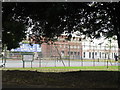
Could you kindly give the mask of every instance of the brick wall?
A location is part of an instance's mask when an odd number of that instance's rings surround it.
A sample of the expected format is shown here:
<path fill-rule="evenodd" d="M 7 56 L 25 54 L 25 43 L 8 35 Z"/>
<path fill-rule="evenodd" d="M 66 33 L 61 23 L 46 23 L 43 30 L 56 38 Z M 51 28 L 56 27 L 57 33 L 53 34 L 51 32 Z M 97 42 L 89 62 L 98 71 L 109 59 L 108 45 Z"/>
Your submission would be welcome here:
<path fill-rule="evenodd" d="M 75 40 L 71 41 L 65 41 L 64 39 L 60 40 L 59 38 L 59 41 L 55 42 L 54 46 L 53 44 L 47 45 L 49 44 L 44 43 L 41 45 L 42 55 L 45 57 L 56 56 L 69 57 L 70 56 L 72 58 L 78 57 L 81 58 L 82 54 L 82 45 L 80 41 L 73 41 Z M 63 38 L 62 36 L 61 38 Z"/>

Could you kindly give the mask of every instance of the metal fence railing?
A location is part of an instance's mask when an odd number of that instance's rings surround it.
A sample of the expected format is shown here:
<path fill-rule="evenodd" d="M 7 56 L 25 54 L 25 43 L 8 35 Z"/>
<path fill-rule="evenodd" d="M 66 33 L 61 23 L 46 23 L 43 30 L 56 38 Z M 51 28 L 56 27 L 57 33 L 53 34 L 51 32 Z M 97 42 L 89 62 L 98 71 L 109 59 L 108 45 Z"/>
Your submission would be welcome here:
<path fill-rule="evenodd" d="M 45 47 L 40 47 L 42 48 L 42 52 L 13 52 L 7 51 L 5 56 L 2 58 L 0 58 L 1 65 L 5 63 L 2 62 L 4 62 L 7 64 L 4 66 L 9 67 L 22 67 L 22 55 L 25 54 L 33 54 L 34 56 L 34 61 L 32 62 L 33 67 L 47 67 L 64 66 L 97 66 L 112 65 L 116 65 L 116 60 L 115 56 L 118 56 L 118 49 L 114 47 L 110 48 L 109 48 L 105 46 L 101 47 L 98 46 L 94 47 L 96 46 L 81 45 L 77 45 L 75 46 L 67 44 L 55 44 L 57 45 L 50 44 L 52 45 L 48 45 Z M 30 64 L 26 63 L 27 65 L 25 66 L 29 67 L 29 65 Z"/>
<path fill-rule="evenodd" d="M 42 57 L 44 57 L 51 58 L 49 57 L 55 56 L 66 59 L 75 59 L 82 60 L 80 59 L 86 60 L 84 59 L 90 60 L 95 59 L 99 60 L 98 59 L 102 60 L 103 59 L 108 59 L 112 60 L 115 59 L 115 56 L 118 56 L 118 48 L 116 47 L 98 46 L 82 45 L 78 45 L 77 43 L 77 45 L 61 44 L 57 44 L 55 45 L 47 45 L 42 47 Z"/>

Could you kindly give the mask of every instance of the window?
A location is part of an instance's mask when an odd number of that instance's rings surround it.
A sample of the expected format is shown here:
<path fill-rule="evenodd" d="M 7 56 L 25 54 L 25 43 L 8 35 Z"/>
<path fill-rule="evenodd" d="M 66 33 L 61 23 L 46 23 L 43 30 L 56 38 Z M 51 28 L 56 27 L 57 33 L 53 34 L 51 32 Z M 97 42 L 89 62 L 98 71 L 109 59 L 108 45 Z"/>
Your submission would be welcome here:
<path fill-rule="evenodd" d="M 101 51 L 100 53 L 100 59 L 101 57 Z"/>
<path fill-rule="evenodd" d="M 92 57 L 94 60 L 94 52 L 92 52 Z"/>
<path fill-rule="evenodd" d="M 105 52 L 105 59 L 107 57 Z"/>
<path fill-rule="evenodd" d="M 75 56 L 77 52 L 74 52 L 74 54 Z"/>
<path fill-rule="evenodd" d="M 114 53 L 114 57 L 116 54 L 117 53 Z"/>
<path fill-rule="evenodd" d="M 71 55 L 73 55 L 73 52 L 71 52 Z"/>
<path fill-rule="evenodd" d="M 80 55 L 80 52 L 78 52 L 78 55 Z"/>
<path fill-rule="evenodd" d="M 81 41 L 81 38 L 79 38 L 79 41 Z"/>
<path fill-rule="evenodd" d="M 64 51 L 61 51 L 62 54 L 64 54 Z"/>
<path fill-rule="evenodd" d="M 91 58 L 91 52 L 89 52 L 89 58 Z"/>
<path fill-rule="evenodd" d="M 73 37 L 73 40 L 75 40 L 75 37 Z"/>
<path fill-rule="evenodd" d="M 96 57 L 97 56 L 97 52 L 95 52 Z"/>
<path fill-rule="evenodd" d="M 114 53 L 112 53 L 112 58 L 114 58 Z"/>
<path fill-rule="evenodd" d="M 70 55 L 70 52 L 68 52 L 68 55 Z"/>
<path fill-rule="evenodd" d="M 84 51 L 83 56 L 85 59 L 85 53 Z"/>

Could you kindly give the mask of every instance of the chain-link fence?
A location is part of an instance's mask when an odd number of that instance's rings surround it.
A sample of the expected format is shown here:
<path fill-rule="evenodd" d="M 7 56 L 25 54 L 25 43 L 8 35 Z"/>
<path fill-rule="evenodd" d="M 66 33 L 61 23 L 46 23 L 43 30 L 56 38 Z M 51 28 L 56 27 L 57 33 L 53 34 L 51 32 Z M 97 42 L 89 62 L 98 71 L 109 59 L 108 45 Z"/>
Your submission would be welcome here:
<path fill-rule="evenodd" d="M 32 62 L 33 67 L 48 67 L 65 66 L 97 66 L 112 65 L 116 65 L 117 58 L 118 54 L 118 48 L 114 47 L 110 48 L 106 46 L 98 46 L 82 45 L 78 44 L 74 45 L 66 44 L 43 44 L 43 47 L 41 44 L 41 52 L 13 52 L 7 51 L 3 58 L 0 59 L 2 64 L 4 62 L 7 64 L 4 66 L 9 67 L 21 67 L 23 66 L 22 61 L 22 55 L 25 54 L 33 54 L 34 56 L 34 61 Z M 30 65 L 27 61 L 26 66 L 26 67 L 30 67 Z"/>
<path fill-rule="evenodd" d="M 45 57 L 50 57 L 48 58 L 54 57 L 58 57 L 64 59 L 81 59 L 82 57 L 82 47 L 79 45 L 74 46 L 67 44 L 53 44 L 49 45 L 45 44 L 42 46 L 42 56 Z"/>
<path fill-rule="evenodd" d="M 73 59 L 82 60 L 80 59 L 87 60 L 85 59 L 89 60 L 96 59 L 98 60 L 99 59 L 104 60 L 102 59 L 107 59 L 111 60 L 115 59 L 115 56 L 118 56 L 118 48 L 116 47 L 98 46 L 82 45 L 76 45 L 62 44 L 58 44 L 52 45 L 54 44 L 48 45 L 46 44 L 42 46 L 42 57 L 44 57 L 49 58 L 54 56 L 55 58 L 55 56 L 60 58 L 69 59 Z"/>

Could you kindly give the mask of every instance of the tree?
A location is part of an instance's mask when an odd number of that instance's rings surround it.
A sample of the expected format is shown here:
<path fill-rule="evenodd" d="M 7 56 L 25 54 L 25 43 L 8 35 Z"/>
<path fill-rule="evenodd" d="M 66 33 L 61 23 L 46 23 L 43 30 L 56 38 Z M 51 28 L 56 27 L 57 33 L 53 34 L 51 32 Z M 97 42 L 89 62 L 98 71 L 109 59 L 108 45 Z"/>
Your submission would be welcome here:
<path fill-rule="evenodd" d="M 43 39 L 40 37 L 46 37 L 46 42 L 49 41 L 53 41 L 59 37 L 65 30 L 68 34 L 68 37 L 70 37 L 72 31 L 80 31 L 80 35 L 84 34 L 86 37 L 95 38 L 101 38 L 99 37 L 104 36 L 107 38 L 115 36 L 117 36 L 118 45 L 119 49 L 119 56 L 120 54 L 120 23 L 119 10 L 120 2 L 105 2 L 107 3 L 96 2 L 84 3 L 86 2 L 75 3 L 69 2 L 71 3 L 52 3 L 54 2 L 48 3 L 40 3 L 36 2 L 38 3 L 3 3 L 3 23 L 6 16 L 11 16 L 9 17 L 13 18 L 13 21 L 21 22 L 28 27 L 33 27 L 32 30 L 33 33 L 31 34 L 34 35 L 36 37 L 36 41 L 39 42 Z M 8 6 L 9 8 L 9 9 L 7 8 Z"/>
<path fill-rule="evenodd" d="M 39 37 L 41 36 L 46 38 L 45 42 L 52 41 L 53 41 L 58 37 L 66 30 L 68 30 L 69 34 L 72 30 L 73 26 L 73 24 L 77 24 L 76 21 L 74 23 L 71 17 L 73 17 L 73 15 L 74 14 L 70 13 L 74 11 L 75 10 L 81 11 L 77 9 L 79 9 L 84 7 L 87 6 L 86 4 L 82 3 L 79 6 L 76 2 L 75 5 L 71 3 L 18 3 L 16 2 L 12 3 L 4 2 L 3 5 L 3 30 L 4 28 L 3 34 L 6 34 L 7 36 L 7 31 L 5 27 L 5 22 L 9 22 L 13 21 L 17 22 L 21 22 L 27 27 L 33 27 L 32 30 L 33 33 L 31 34 L 34 35 L 36 37 L 36 41 L 40 42 L 43 39 Z M 7 45 L 9 49 L 14 48 L 17 46 L 13 47 L 10 43 L 9 45 L 7 44 Z M 5 41 L 5 37 L 3 37 L 4 42 L 2 43 L 4 44 L 8 43 L 8 41 Z M 74 7 L 73 11 L 72 9 L 72 7 Z M 12 42 L 11 43 L 16 43 L 14 42 L 10 41 Z M 14 31 L 16 30 L 12 30 L 10 31 Z M 18 40 L 21 41 L 22 39 Z M 70 16 L 70 17 L 67 16 L 71 15 Z M 25 32 L 25 30 L 22 31 Z M 10 44 L 12 46 L 9 46 Z M 5 18 L 7 17 L 8 19 Z M 22 38 L 24 35 L 21 37 Z M 71 9 L 72 11 L 70 11 Z M 77 16 L 79 16 L 78 14 Z M 69 35 L 70 37 L 70 34 Z M 55 36 L 55 39 L 54 38 Z M 18 47 L 18 44 L 17 45 Z"/>
<path fill-rule="evenodd" d="M 12 7 L 14 7 L 13 4 L 9 4 L 9 6 L 7 2 L 7 4 L 3 5 L 2 20 L 2 37 L 3 35 L 2 40 L 3 47 L 4 49 L 7 45 L 7 49 L 10 50 L 10 49 L 19 47 L 19 42 L 20 42 L 24 39 L 26 34 L 25 31 L 27 30 L 25 25 L 24 24 L 21 20 L 14 19 L 14 15 L 16 14 L 12 13 Z"/>
<path fill-rule="evenodd" d="M 92 7 L 91 13 L 92 11 L 92 15 L 89 15 L 93 17 L 91 18 L 85 22 L 84 25 L 85 26 L 87 27 L 87 22 L 89 22 L 88 27 L 84 33 L 88 34 L 89 36 L 94 38 L 98 38 L 102 35 L 106 37 L 107 38 L 111 38 L 115 36 L 117 37 L 119 52 L 119 60 L 120 58 L 120 19 L 118 11 L 119 12 L 120 12 L 119 7 L 120 9 L 120 2 L 114 2 L 100 3 L 94 2 L 96 3 L 90 4 L 91 9 Z M 90 16 L 88 15 L 87 15 L 88 17 Z"/>

